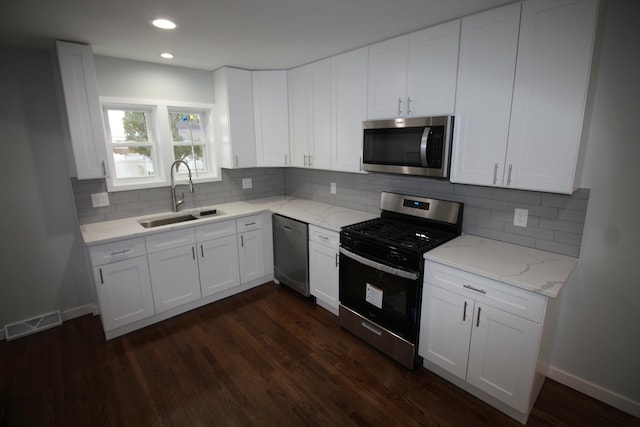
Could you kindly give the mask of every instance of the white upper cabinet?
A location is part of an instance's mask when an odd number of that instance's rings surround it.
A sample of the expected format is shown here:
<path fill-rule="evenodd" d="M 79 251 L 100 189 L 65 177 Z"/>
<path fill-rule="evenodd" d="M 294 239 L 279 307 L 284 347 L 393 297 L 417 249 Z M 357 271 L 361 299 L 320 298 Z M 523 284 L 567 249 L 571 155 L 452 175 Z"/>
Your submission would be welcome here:
<path fill-rule="evenodd" d="M 331 62 L 331 170 L 354 172 L 361 172 L 362 142 L 363 138 L 362 123 L 366 119 L 367 103 L 367 87 L 368 51 L 367 47 L 332 57 Z"/>
<path fill-rule="evenodd" d="M 288 76 L 289 86 L 290 149 L 291 161 L 291 166 L 304 167 L 310 167 L 320 169 L 331 169 L 331 161 L 330 147 L 331 139 L 331 65 L 330 58 L 289 70 Z"/>
<path fill-rule="evenodd" d="M 451 114 L 454 108 L 460 26 L 460 20 L 447 23 L 388 40 L 369 46 L 369 70 L 367 119 L 374 119 Z"/>
<path fill-rule="evenodd" d="M 511 188 L 572 193 L 578 186 L 576 174 L 580 159 L 580 143 L 594 40 L 597 12 L 597 0 L 541 0 L 524 2 L 523 7 L 507 156 L 506 161 L 508 178 L 505 184 Z"/>
<path fill-rule="evenodd" d="M 257 166 L 289 166 L 289 134 L 287 72 L 283 70 L 270 70 L 268 71 L 252 71 L 253 102 L 255 127 L 255 135 Z"/>
<path fill-rule="evenodd" d="M 106 145 L 100 103 L 98 95 L 96 73 L 92 49 L 89 45 L 56 41 L 56 48 L 60 72 L 73 159 L 70 163 L 71 175 L 81 179 L 88 179 L 103 178 L 107 175 L 105 163 L 107 159 Z"/>
<path fill-rule="evenodd" d="M 251 71 L 228 67 L 224 67 L 214 71 L 214 86 L 216 105 L 215 114 L 216 122 L 214 126 L 221 168 L 243 168 L 256 166 L 256 147 L 255 143 L 253 97 Z"/>
<path fill-rule="evenodd" d="M 503 172 L 504 158 L 507 144 L 517 49 L 521 5 L 516 3 L 462 19 L 457 90 L 455 113 L 455 123 L 451 175 L 451 182 L 485 185 L 501 185 Z"/>
<path fill-rule="evenodd" d="M 580 143 L 596 24 L 597 0 L 540 0 L 522 2 L 522 19 L 518 3 L 462 19 L 460 62 L 456 106 L 456 126 L 451 178 L 452 182 L 564 193 L 572 193 L 576 188 L 580 160 Z"/>

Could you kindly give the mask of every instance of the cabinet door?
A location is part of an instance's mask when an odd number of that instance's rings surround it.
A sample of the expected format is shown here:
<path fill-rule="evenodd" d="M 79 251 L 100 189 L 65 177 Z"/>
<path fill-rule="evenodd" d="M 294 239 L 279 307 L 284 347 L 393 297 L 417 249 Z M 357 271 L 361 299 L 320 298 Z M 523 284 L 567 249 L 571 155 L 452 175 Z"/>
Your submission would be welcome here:
<path fill-rule="evenodd" d="M 331 169 L 340 171 L 355 172 L 361 171 L 362 142 L 363 138 L 362 123 L 366 119 L 367 103 L 367 86 L 368 52 L 367 48 L 362 48 L 354 51 L 332 57 L 331 62 L 331 127 L 332 131 L 331 140 Z"/>
<path fill-rule="evenodd" d="M 99 303 L 102 322 L 105 331 L 109 331 L 154 315 L 154 306 L 148 266 L 146 257 L 139 257 L 104 265 L 99 267 L 94 267 L 94 275 Z"/>
<path fill-rule="evenodd" d="M 207 241 L 198 244 L 198 261 L 200 276 L 201 289 L 203 297 L 231 288 L 240 284 L 240 280 L 238 260 L 238 256 L 237 237 L 235 235 Z"/>
<path fill-rule="evenodd" d="M 72 175 L 80 179 L 104 178 L 106 174 L 106 167 L 107 155 L 101 109 L 98 95 L 96 74 L 92 48 L 87 45 L 57 41 L 56 45 L 69 130 L 69 136 L 72 148 L 75 171 L 72 167 Z"/>
<path fill-rule="evenodd" d="M 214 72 L 214 87 L 216 102 L 216 123 L 215 130 L 217 139 L 220 143 L 219 151 L 221 162 L 221 166 L 227 168 L 243 168 L 256 166 L 256 153 L 253 111 L 253 99 L 251 75 L 250 71 L 228 67 L 224 67 Z"/>
<path fill-rule="evenodd" d="M 574 179 L 578 162 L 581 134 L 587 91 L 597 12 L 597 0 L 544 0 L 523 3 L 522 17 L 507 158 L 507 173 L 511 172 L 504 184 L 510 187 L 540 191 L 571 193 L 574 189 Z"/>
<path fill-rule="evenodd" d="M 240 278 L 242 284 L 264 276 L 266 272 L 265 259 L 263 252 L 264 238 L 262 230 L 256 230 L 243 233 L 237 236 L 238 242 L 238 248 L 240 272 Z"/>
<path fill-rule="evenodd" d="M 407 116 L 422 116 L 445 115 L 454 113 L 460 31 L 460 21 L 457 20 L 409 34 L 409 45 L 407 83 Z"/>
<path fill-rule="evenodd" d="M 473 315 L 473 323 L 467 375 L 467 381 L 474 386 L 523 413 L 528 412 L 529 399 L 536 367 L 541 328 L 538 324 L 487 305 L 477 303 Z"/>
<path fill-rule="evenodd" d="M 401 117 L 406 115 L 406 93 L 408 50 L 408 36 L 401 36 L 378 43 L 369 46 L 368 98 L 367 119 L 379 119 Z"/>
<path fill-rule="evenodd" d="M 310 167 L 325 169 L 330 169 L 331 106 L 330 97 L 330 61 L 329 59 L 299 67 L 289 71 L 289 79 L 290 143 L 291 166 Z"/>
<path fill-rule="evenodd" d="M 190 245 L 150 254 L 148 258 L 153 290 L 153 295 L 156 311 L 159 313 L 201 298 L 201 291 L 194 245 Z"/>
<path fill-rule="evenodd" d="M 503 176 L 508 134 L 516 59 L 521 3 L 515 3 L 462 19 L 458 76 L 456 100 L 454 142 L 452 155 L 451 182 L 492 186 L 501 186 Z"/>
<path fill-rule="evenodd" d="M 339 275 L 338 252 L 336 248 L 314 242 L 309 242 L 309 271 L 310 293 L 318 299 L 325 303 L 323 306 L 328 306 L 334 314 L 338 315 L 339 299 L 338 301 L 339 283 Z"/>
<path fill-rule="evenodd" d="M 289 129 L 288 106 L 287 75 L 286 71 L 274 70 L 276 71 L 252 71 L 253 99 L 257 166 L 288 166 L 289 160 Z"/>
<path fill-rule="evenodd" d="M 435 286 L 425 284 L 423 291 L 423 299 L 420 334 L 419 349 L 418 353 L 427 360 L 444 369 L 464 380 L 466 378 L 473 310 L 474 304 L 473 300 Z"/>

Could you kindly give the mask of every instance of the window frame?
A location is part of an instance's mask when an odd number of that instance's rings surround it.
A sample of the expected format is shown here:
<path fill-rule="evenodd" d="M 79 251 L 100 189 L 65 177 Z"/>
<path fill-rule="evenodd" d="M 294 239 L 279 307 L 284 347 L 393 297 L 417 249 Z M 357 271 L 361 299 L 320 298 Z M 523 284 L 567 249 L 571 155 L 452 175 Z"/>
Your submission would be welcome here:
<path fill-rule="evenodd" d="M 192 181 L 196 183 L 222 181 L 218 152 L 214 139 L 213 119 L 215 106 L 212 104 L 112 97 L 100 97 L 107 153 L 107 165 L 108 169 L 106 179 L 107 191 L 112 192 L 171 186 L 171 174 L 170 168 L 174 161 L 174 147 L 169 112 L 191 112 L 200 114 L 201 124 L 204 128 L 202 134 L 207 136 L 200 145 L 206 145 L 205 153 L 207 165 L 206 173 L 192 171 Z M 154 164 L 155 176 L 130 178 L 118 178 L 115 173 L 115 164 L 113 156 L 113 145 L 111 137 L 107 113 L 108 109 L 120 109 L 146 112 L 149 137 L 152 141 L 151 157 Z M 186 173 L 175 174 L 175 182 L 180 184 L 189 182 Z"/>

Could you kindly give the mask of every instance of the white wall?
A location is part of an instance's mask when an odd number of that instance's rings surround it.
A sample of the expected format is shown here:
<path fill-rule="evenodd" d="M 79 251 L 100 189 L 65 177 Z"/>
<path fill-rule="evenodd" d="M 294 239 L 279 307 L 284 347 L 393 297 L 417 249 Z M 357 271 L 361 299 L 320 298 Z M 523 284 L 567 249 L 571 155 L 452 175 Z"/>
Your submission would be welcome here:
<path fill-rule="evenodd" d="M 0 69 L 0 92 L 4 101 L 0 104 L 0 132 L 3 147 L 0 175 L 2 183 L 2 201 L 0 213 L 0 326 L 55 310 L 65 310 L 92 304 L 91 280 L 80 233 L 66 160 L 66 156 L 49 51 L 0 47 L 2 62 Z"/>
<path fill-rule="evenodd" d="M 640 165 L 640 5 L 637 0 L 610 0 L 607 8 L 602 49 L 598 68 L 593 109 L 588 130 L 588 141 L 582 187 L 591 188 L 590 197 L 578 266 L 565 289 L 559 328 L 551 365 L 563 372 L 556 372 L 560 377 L 567 374 L 570 381 L 572 375 L 593 385 L 595 393 L 604 392 L 603 388 L 617 394 L 636 415 L 640 416 Z"/>
<path fill-rule="evenodd" d="M 215 100 L 213 84 L 213 75 L 212 71 L 206 71 L 145 62 L 101 56 L 95 56 L 96 71 L 98 83 L 98 92 L 100 96 L 139 98 L 164 100 L 183 101 L 214 104 Z"/>

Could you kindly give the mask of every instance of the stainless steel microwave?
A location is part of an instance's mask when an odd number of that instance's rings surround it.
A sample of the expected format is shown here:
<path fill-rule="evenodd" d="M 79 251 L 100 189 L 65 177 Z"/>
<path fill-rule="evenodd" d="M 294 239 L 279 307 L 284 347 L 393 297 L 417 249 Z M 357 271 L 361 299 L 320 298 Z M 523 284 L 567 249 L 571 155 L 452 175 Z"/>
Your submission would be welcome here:
<path fill-rule="evenodd" d="M 363 122 L 363 169 L 368 171 L 447 178 L 449 175 L 454 116 L 434 116 L 429 117 L 367 121 Z"/>

